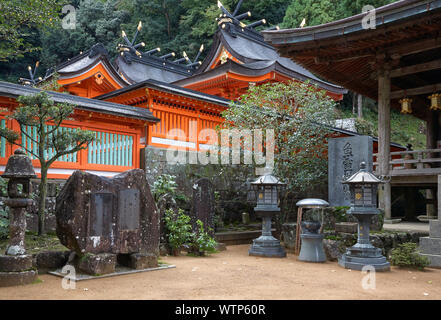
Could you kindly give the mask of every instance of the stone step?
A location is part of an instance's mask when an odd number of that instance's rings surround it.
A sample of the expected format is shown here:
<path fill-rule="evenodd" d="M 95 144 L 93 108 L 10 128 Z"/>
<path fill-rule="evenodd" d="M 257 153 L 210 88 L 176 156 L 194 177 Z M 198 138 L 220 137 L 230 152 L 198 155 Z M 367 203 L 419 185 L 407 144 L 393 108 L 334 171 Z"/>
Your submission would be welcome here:
<path fill-rule="evenodd" d="M 426 254 L 437 254 L 441 255 L 441 238 L 422 237 L 421 239 L 420 237 L 419 249 L 421 253 Z"/>
<path fill-rule="evenodd" d="M 431 262 L 429 266 L 430 267 L 437 268 L 441 268 L 441 255 L 429 254 L 421 254 L 419 255 L 427 257 L 430 261 Z"/>
<path fill-rule="evenodd" d="M 433 238 L 441 238 L 441 220 L 430 220 L 430 237 Z"/>

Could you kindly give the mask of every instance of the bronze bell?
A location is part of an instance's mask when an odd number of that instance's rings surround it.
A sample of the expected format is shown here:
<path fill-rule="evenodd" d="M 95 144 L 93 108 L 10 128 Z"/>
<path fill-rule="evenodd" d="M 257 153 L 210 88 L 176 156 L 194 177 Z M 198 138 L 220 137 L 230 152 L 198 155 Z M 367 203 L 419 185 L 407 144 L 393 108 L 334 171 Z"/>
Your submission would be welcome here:
<path fill-rule="evenodd" d="M 22 149 L 17 149 L 14 153 L 14 155 L 10 156 L 6 165 L 5 172 L 1 176 L 5 178 L 9 179 L 8 186 L 8 194 L 10 198 L 27 198 L 31 192 L 30 187 L 30 179 L 37 177 L 34 170 L 31 160 Z M 19 190 L 19 185 L 22 185 L 22 190 Z"/>

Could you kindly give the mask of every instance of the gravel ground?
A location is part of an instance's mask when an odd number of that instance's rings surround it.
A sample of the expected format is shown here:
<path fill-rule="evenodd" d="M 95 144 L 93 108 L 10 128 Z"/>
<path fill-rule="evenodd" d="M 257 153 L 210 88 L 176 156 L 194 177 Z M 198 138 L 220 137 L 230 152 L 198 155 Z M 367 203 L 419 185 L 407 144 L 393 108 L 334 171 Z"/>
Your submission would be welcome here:
<path fill-rule="evenodd" d="M 441 299 L 441 269 L 428 269 L 422 271 L 394 268 L 389 272 L 376 274 L 376 288 L 367 290 L 362 288 L 362 281 L 366 275 L 358 271 L 352 271 L 341 268 L 335 261 L 322 264 L 305 263 L 296 260 L 296 256 L 289 254 L 287 258 L 262 258 L 248 256 L 248 245 L 228 246 L 227 250 L 208 257 L 192 257 L 188 256 L 170 257 L 161 257 L 161 261 L 176 265 L 176 268 L 101 279 L 83 281 L 76 283 L 76 290 L 62 290 L 61 278 L 45 274 L 39 276 L 40 282 L 28 286 L 18 287 L 0 288 L 0 299 L 172 299 L 346 299 Z"/>

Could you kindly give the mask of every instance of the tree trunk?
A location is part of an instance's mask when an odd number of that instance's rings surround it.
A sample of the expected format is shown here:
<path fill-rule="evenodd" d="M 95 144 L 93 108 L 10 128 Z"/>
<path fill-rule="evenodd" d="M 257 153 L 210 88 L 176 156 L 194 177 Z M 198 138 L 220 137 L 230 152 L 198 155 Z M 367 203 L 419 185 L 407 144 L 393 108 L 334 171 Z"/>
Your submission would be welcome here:
<path fill-rule="evenodd" d="M 353 92 L 352 95 L 352 113 L 355 114 L 356 114 L 356 99 L 357 93 Z"/>
<path fill-rule="evenodd" d="M 41 179 L 39 187 L 39 199 L 38 220 L 38 235 L 40 235 L 44 234 L 45 216 L 47 189 L 47 168 L 44 164 L 41 167 Z"/>
<path fill-rule="evenodd" d="M 168 38 L 171 39 L 171 23 L 167 7 L 166 8 L 166 3 L 164 0 L 162 4 L 164 11 L 164 15 L 167 22 L 167 30 Z"/>
<path fill-rule="evenodd" d="M 357 104 L 358 114 L 358 118 L 363 118 L 363 112 L 362 108 L 363 100 L 363 96 L 359 94 L 357 94 L 357 99 L 358 97 Z"/>

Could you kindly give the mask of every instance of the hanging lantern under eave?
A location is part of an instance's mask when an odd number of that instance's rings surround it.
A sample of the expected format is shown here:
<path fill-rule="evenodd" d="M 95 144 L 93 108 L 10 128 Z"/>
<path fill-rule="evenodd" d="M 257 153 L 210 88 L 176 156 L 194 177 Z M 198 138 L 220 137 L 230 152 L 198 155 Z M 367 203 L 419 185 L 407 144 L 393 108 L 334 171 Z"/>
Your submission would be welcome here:
<path fill-rule="evenodd" d="M 432 95 L 428 97 L 431 101 L 430 111 L 431 110 L 441 110 L 441 94 L 432 94 Z"/>
<path fill-rule="evenodd" d="M 412 112 L 412 110 L 411 105 L 413 100 L 409 98 L 406 98 L 399 100 L 400 105 L 401 103 L 401 113 L 406 114 L 411 114 Z"/>

